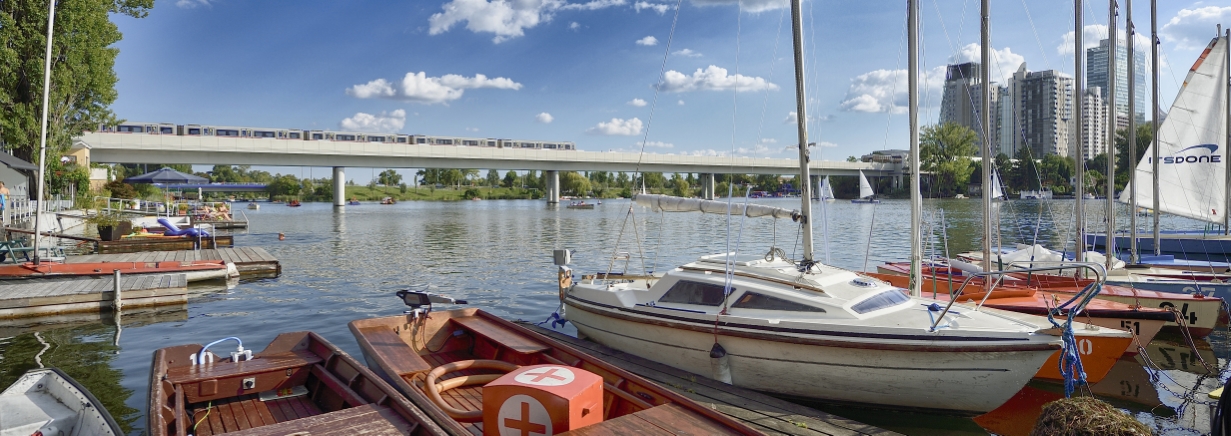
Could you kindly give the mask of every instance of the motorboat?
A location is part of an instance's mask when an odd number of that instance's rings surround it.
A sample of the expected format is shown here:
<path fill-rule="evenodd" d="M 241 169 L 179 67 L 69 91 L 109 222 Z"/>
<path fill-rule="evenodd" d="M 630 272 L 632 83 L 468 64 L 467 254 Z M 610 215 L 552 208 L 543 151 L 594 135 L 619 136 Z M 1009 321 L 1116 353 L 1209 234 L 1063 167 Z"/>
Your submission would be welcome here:
<path fill-rule="evenodd" d="M 591 391 L 592 399 L 574 397 L 571 401 L 596 413 L 571 415 L 567 418 L 535 421 L 540 430 L 529 434 L 554 434 L 573 429 L 584 434 L 653 434 L 757 435 L 761 433 L 734 419 L 597 358 L 484 311 L 472 308 L 432 311 L 431 303 L 463 303 L 447 297 L 404 290 L 397 294 L 412 309 L 405 314 L 352 321 L 349 325 L 370 368 L 398 389 L 452 435 L 493 434 L 528 434 L 508 429 L 509 421 L 498 420 L 512 404 L 514 410 L 542 410 L 545 414 L 564 417 L 567 411 L 560 409 L 563 400 L 541 401 L 544 391 Z M 646 426 L 646 421 L 660 424 Z"/>
<path fill-rule="evenodd" d="M 240 434 L 291 435 L 326 434 L 447 435 L 423 410 L 409 402 L 380 378 L 345 352 L 312 332 L 281 333 L 260 353 L 245 350 L 239 338 L 227 338 L 205 345 L 193 344 L 168 347 L 154 351 L 149 390 L 148 432 L 151 436 Z M 228 340 L 239 342 L 237 349 L 226 357 L 214 353 L 208 348 Z"/>
<path fill-rule="evenodd" d="M 575 201 L 577 202 L 572 202 L 565 207 L 572 209 L 595 209 L 595 203 L 588 203 L 584 201 Z"/>
<path fill-rule="evenodd" d="M 380 204 L 385 205 L 392 205 L 397 203 L 397 202 L 394 198 L 390 197 L 385 197 L 381 200 Z"/>
<path fill-rule="evenodd" d="M 0 394 L 0 435 L 106 435 L 117 436 L 125 434 L 100 401 L 78 382 L 57 368 L 36 368 L 26 372 Z"/>
<path fill-rule="evenodd" d="M 259 210 L 260 206 L 260 205 L 255 202 L 251 202 L 247 205 L 247 209 L 252 210 Z"/>
<path fill-rule="evenodd" d="M 292 199 L 286 204 L 290 207 L 298 207 L 302 206 L 301 202 L 300 201 L 296 199 Z"/>

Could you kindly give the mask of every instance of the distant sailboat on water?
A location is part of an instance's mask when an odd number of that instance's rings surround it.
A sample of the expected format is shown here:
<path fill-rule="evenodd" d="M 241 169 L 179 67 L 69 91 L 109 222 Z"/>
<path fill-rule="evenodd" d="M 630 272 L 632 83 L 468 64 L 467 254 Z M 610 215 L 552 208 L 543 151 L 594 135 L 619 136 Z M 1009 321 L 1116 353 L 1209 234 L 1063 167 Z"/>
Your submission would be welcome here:
<path fill-rule="evenodd" d="M 828 177 L 827 175 L 823 180 L 821 185 L 818 190 L 817 199 L 820 200 L 830 202 L 834 201 L 835 199 L 834 193 Z"/>
<path fill-rule="evenodd" d="M 859 198 L 850 200 L 853 203 L 880 203 L 880 200 L 875 198 L 875 193 L 871 185 L 861 169 L 859 173 L 860 190 L 859 194 Z"/>

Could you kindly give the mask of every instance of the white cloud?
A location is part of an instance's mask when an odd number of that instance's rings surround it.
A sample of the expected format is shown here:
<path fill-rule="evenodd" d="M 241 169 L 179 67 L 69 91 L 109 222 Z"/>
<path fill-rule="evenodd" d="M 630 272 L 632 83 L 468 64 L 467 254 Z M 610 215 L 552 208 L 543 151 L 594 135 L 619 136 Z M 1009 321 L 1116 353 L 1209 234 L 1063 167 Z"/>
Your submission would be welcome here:
<path fill-rule="evenodd" d="M 542 112 L 535 116 L 535 118 L 538 122 L 546 124 L 550 123 L 555 119 L 550 113 Z"/>
<path fill-rule="evenodd" d="M 649 141 L 645 142 L 637 142 L 633 145 L 639 147 L 643 145 L 647 148 L 655 148 L 670 149 L 674 147 L 674 144 L 660 141 Z"/>
<path fill-rule="evenodd" d="M 568 29 L 576 31 L 577 30 L 581 27 L 579 23 L 577 22 L 571 22 Z"/>
<path fill-rule="evenodd" d="M 636 45 L 647 46 L 654 46 L 658 44 L 657 38 L 653 36 L 647 36 L 643 38 L 636 41 Z"/>
<path fill-rule="evenodd" d="M 442 6 L 443 12 L 433 14 L 429 19 L 429 34 L 436 35 L 449 31 L 454 25 L 464 21 L 467 29 L 475 33 L 493 33 L 493 43 L 499 43 L 512 38 L 523 36 L 525 29 L 533 28 L 542 23 L 551 21 L 555 12 L 562 10 L 584 10 L 591 11 L 626 4 L 626 0 L 594 0 L 584 3 L 568 3 L 563 0 L 452 0 Z"/>
<path fill-rule="evenodd" d="M 679 50 L 671 53 L 674 55 L 686 57 L 701 57 L 702 55 L 701 53 L 693 51 L 693 50 L 685 48 L 686 49 Z"/>
<path fill-rule="evenodd" d="M 821 141 L 817 143 L 817 146 L 825 148 L 832 148 L 837 147 L 837 144 L 832 142 L 825 141 Z"/>
<path fill-rule="evenodd" d="M 847 111 L 873 113 L 877 112 L 906 113 L 909 95 L 908 91 L 907 74 L 906 69 L 890 70 L 881 69 L 862 74 L 851 80 L 851 84 L 840 106 L 842 110 Z M 945 69 L 944 65 L 920 74 L 920 84 L 930 93 L 940 89 L 943 84 Z M 931 103 L 938 104 L 938 100 Z"/>
<path fill-rule="evenodd" d="M 726 69 L 712 65 L 704 69 L 697 69 L 691 76 L 672 70 L 665 73 L 663 82 L 655 86 L 661 91 L 668 92 L 686 92 L 700 90 L 722 91 L 735 89 L 742 92 L 766 90 L 777 90 L 779 87 L 763 78 L 740 75 L 729 76 Z"/>
<path fill-rule="evenodd" d="M 798 115 L 797 111 L 790 111 L 784 120 L 783 124 L 798 124 Z"/>
<path fill-rule="evenodd" d="M 743 11 L 747 12 L 754 13 L 777 9 L 785 8 L 789 6 L 788 0 L 692 0 L 693 4 L 701 6 L 735 5 L 738 1 Z"/>
<path fill-rule="evenodd" d="M 642 121 L 637 118 L 627 119 L 613 118 L 607 122 L 599 122 L 596 126 L 586 130 L 586 133 L 599 135 L 622 136 L 630 136 L 640 134 L 643 127 Z"/>
<path fill-rule="evenodd" d="M 993 49 L 991 55 L 993 68 L 989 72 L 991 79 L 1002 84 L 1008 83 L 1009 79 L 1025 60 L 1023 56 L 1012 52 L 1009 46 L 999 50 Z M 981 44 L 971 43 L 960 48 L 958 52 L 949 58 L 950 65 L 968 62 L 981 62 Z M 1070 54 L 1072 42 L 1070 31 Z"/>
<path fill-rule="evenodd" d="M 629 105 L 637 107 L 643 107 L 647 105 L 647 103 L 645 100 L 638 98 L 634 98 L 634 99 L 626 103 Z"/>
<path fill-rule="evenodd" d="M 677 101 L 677 105 L 681 105 L 679 106 L 685 105 L 685 104 L 684 100 L 681 99 Z"/>
<path fill-rule="evenodd" d="M 425 104 L 446 103 L 460 98 L 466 89 L 488 88 L 518 90 L 524 85 L 504 77 L 490 78 L 482 74 L 476 74 L 473 78 L 452 74 L 448 74 L 441 77 L 427 77 L 425 72 L 408 72 L 400 83 L 394 83 L 381 78 L 362 84 L 354 85 L 346 90 L 347 94 L 359 98 L 382 98 L 423 103 Z"/>
<path fill-rule="evenodd" d="M 637 1 L 634 5 L 635 11 L 639 13 L 641 10 L 646 9 L 652 10 L 662 15 L 669 11 L 672 7 L 671 5 L 667 4 L 652 3 L 644 1 Z"/>
<path fill-rule="evenodd" d="M 211 2 L 215 0 L 179 0 L 175 3 L 177 7 L 189 9 L 198 7 L 199 6 L 203 6 L 207 7 L 212 6 Z"/>
<path fill-rule="evenodd" d="M 1083 49 L 1087 49 L 1099 46 L 1100 42 L 1108 37 L 1109 31 L 1108 25 L 1096 24 L 1094 25 L 1086 25 L 1083 29 Z M 1056 47 L 1058 53 L 1068 56 L 1073 55 L 1074 41 L 1074 31 L 1069 31 L 1063 35 L 1061 44 Z M 1135 36 L 1136 45 L 1137 49 L 1147 54 L 1150 46 L 1150 40 L 1148 34 L 1148 28 L 1144 34 L 1138 28 L 1138 32 Z M 1119 44 L 1124 44 L 1128 35 L 1124 28 L 1118 28 L 1117 31 Z"/>
<path fill-rule="evenodd" d="M 1182 9 L 1160 29 L 1160 36 L 1168 42 L 1176 44 L 1180 49 L 1203 49 L 1215 36 L 1216 24 L 1231 22 L 1231 6 L 1222 7 L 1212 6 L 1207 6 L 1194 9 Z"/>
<path fill-rule="evenodd" d="M 481 129 L 473 127 L 472 127 L 468 127 L 464 130 L 471 132 L 477 132 Z"/>
<path fill-rule="evenodd" d="M 397 109 L 390 113 L 383 112 L 377 115 L 360 112 L 351 117 L 343 119 L 339 124 L 342 129 L 348 131 L 375 132 L 387 133 L 399 131 L 404 127 L 406 118 L 406 112 L 402 109 Z"/>

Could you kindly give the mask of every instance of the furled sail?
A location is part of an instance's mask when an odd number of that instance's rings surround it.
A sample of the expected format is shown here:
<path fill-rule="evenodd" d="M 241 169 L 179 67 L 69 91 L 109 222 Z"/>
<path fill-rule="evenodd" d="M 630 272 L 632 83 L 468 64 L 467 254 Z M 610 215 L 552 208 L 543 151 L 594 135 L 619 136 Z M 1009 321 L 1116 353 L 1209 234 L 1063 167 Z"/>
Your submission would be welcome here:
<path fill-rule="evenodd" d="M 745 205 L 739 202 L 729 203 L 725 201 L 707 200 L 652 194 L 637 194 L 634 199 L 639 204 L 650 207 L 655 211 L 678 212 L 697 212 L 717 214 L 727 214 L 729 210 L 732 215 L 744 215 L 751 217 L 793 218 L 799 215 L 799 211 L 763 205 L 749 204 L 745 213 Z"/>
<path fill-rule="evenodd" d="M 1225 36 L 1214 39 L 1193 65 L 1169 112 L 1158 130 L 1160 211 L 1214 223 L 1223 223 L 1227 212 L 1225 186 L 1227 151 L 1226 136 L 1228 79 L 1225 62 L 1227 48 Z M 1137 193 L 1136 202 L 1138 207 L 1153 207 L 1153 166 L 1151 145 L 1136 168 Z M 1127 187 L 1118 199 L 1122 202 L 1129 203 Z"/>
<path fill-rule="evenodd" d="M 819 199 L 824 200 L 829 200 L 835 198 L 832 187 L 832 186 L 827 175 L 823 180 L 818 193 Z"/>
<path fill-rule="evenodd" d="M 859 198 L 867 198 L 872 196 L 875 194 L 868 180 L 860 169 L 859 174 L 860 180 L 859 178 L 860 187 Z"/>

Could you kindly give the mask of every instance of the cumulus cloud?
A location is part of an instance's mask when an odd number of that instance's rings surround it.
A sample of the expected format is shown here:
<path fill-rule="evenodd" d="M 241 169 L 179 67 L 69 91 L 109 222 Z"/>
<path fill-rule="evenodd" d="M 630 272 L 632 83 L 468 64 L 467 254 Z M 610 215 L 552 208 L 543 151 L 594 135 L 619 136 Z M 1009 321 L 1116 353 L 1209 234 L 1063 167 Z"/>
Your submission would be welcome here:
<path fill-rule="evenodd" d="M 697 69 L 691 76 L 672 70 L 665 73 L 663 82 L 654 86 L 659 90 L 666 92 L 687 92 L 700 90 L 723 91 L 735 89 L 741 92 L 768 90 L 777 90 L 779 87 L 763 78 L 740 75 L 729 75 L 726 69 L 712 65 L 704 69 Z"/>
<path fill-rule="evenodd" d="M 672 6 L 668 4 L 653 3 L 644 1 L 637 1 L 634 5 L 635 11 L 639 13 L 644 9 L 652 10 L 662 15 L 664 14 L 672 8 Z"/>
<path fill-rule="evenodd" d="M 450 74 L 439 77 L 427 77 L 425 72 L 408 72 L 400 82 L 391 82 L 381 78 L 362 84 L 354 85 L 346 90 L 347 94 L 361 99 L 374 98 L 383 98 L 428 104 L 445 103 L 461 98 L 466 89 L 490 88 L 516 90 L 520 89 L 523 85 L 504 77 L 490 78 L 482 74 L 477 74 L 473 77 Z"/>
<path fill-rule="evenodd" d="M 578 30 L 581 26 L 578 22 L 571 22 L 569 26 L 569 29 L 574 31 Z"/>
<path fill-rule="evenodd" d="M 693 4 L 701 6 L 735 5 L 738 1 L 743 11 L 754 13 L 784 8 L 789 6 L 788 0 L 692 0 Z"/>
<path fill-rule="evenodd" d="M 845 111 L 874 113 L 878 112 L 905 113 L 908 109 L 908 78 L 906 69 L 890 70 L 881 69 L 859 75 L 852 80 L 846 95 L 840 105 L 841 109 Z M 926 73 L 921 73 L 920 82 L 921 86 L 937 91 L 943 84 L 945 69 L 942 65 Z M 939 104 L 936 100 L 932 104 Z"/>
<path fill-rule="evenodd" d="M 212 6 L 211 2 L 214 0 L 179 0 L 175 3 L 177 7 L 189 9 L 198 7 L 199 6 L 203 6 L 207 7 Z"/>
<path fill-rule="evenodd" d="M 535 118 L 538 122 L 546 124 L 551 123 L 554 119 L 554 117 L 548 113 L 542 112 L 535 116 Z"/>
<path fill-rule="evenodd" d="M 636 41 L 636 45 L 647 46 L 654 46 L 658 44 L 657 38 L 653 36 L 647 36 L 643 38 Z"/>
<path fill-rule="evenodd" d="M 681 105 L 679 106 L 685 105 L 685 104 L 684 100 L 681 99 L 677 101 L 677 105 Z"/>
<path fill-rule="evenodd" d="M 620 136 L 630 136 L 640 134 L 643 127 L 642 121 L 637 118 L 628 119 L 612 118 L 610 121 L 600 122 L 595 126 L 586 130 L 586 133 L 599 135 Z"/>
<path fill-rule="evenodd" d="M 1008 80 L 1025 60 L 1023 56 L 1012 52 L 1009 46 L 998 50 L 993 48 L 991 55 L 993 67 L 989 72 L 991 79 L 1002 84 L 1008 83 Z M 981 44 L 971 43 L 960 48 L 957 53 L 949 57 L 949 65 L 970 62 L 981 62 Z M 1071 31 L 1069 36 L 1070 54 L 1072 44 Z"/>
<path fill-rule="evenodd" d="M 1160 29 L 1160 36 L 1167 42 L 1176 44 L 1180 49 L 1203 49 L 1215 36 L 1216 24 L 1231 22 L 1231 6 L 1220 7 L 1216 6 L 1207 6 L 1193 9 L 1182 9 Z"/>
<path fill-rule="evenodd" d="M 429 33 L 434 36 L 448 31 L 456 24 L 464 22 L 467 29 L 475 33 L 494 33 L 493 42 L 500 43 L 509 39 L 523 36 L 526 29 L 533 28 L 542 23 L 551 21 L 555 12 L 563 10 L 573 10 L 592 11 L 626 4 L 626 0 L 594 0 L 583 3 L 568 3 L 563 0 L 452 0 L 442 5 L 443 11 L 432 15 L 429 19 Z"/>
<path fill-rule="evenodd" d="M 645 142 L 637 142 L 633 145 L 639 147 L 643 146 L 647 148 L 653 148 L 670 149 L 674 147 L 674 144 L 660 141 L 647 141 Z"/>
<path fill-rule="evenodd" d="M 693 51 L 693 50 L 685 48 L 686 49 L 679 50 L 671 53 L 674 55 L 686 57 L 701 57 L 702 55 L 701 53 Z"/>
<path fill-rule="evenodd" d="M 626 103 L 629 105 L 637 107 L 643 107 L 647 105 L 647 103 L 645 100 L 638 98 L 634 98 L 634 99 Z"/>
<path fill-rule="evenodd" d="M 1100 24 L 1083 26 L 1083 49 L 1087 49 L 1099 46 L 1101 40 L 1107 39 L 1109 32 L 1108 26 Z M 1073 30 L 1063 34 L 1061 44 L 1056 47 L 1058 53 L 1069 56 L 1073 55 L 1074 42 L 1075 42 Z M 1144 35 L 1139 28 L 1137 33 L 1134 38 L 1137 49 L 1147 54 L 1150 46 L 1150 41 L 1147 28 Z M 1127 37 L 1127 31 L 1122 27 L 1117 30 L 1119 44 L 1124 44 Z M 1213 34 L 1213 32 L 1208 32 L 1208 34 Z"/>
<path fill-rule="evenodd" d="M 397 109 L 390 113 L 382 112 L 378 115 L 371 114 L 360 112 L 351 117 L 343 119 L 339 124 L 342 129 L 348 131 L 375 132 L 386 133 L 396 132 L 400 130 L 404 127 L 406 118 L 406 112 L 402 109 Z"/>

